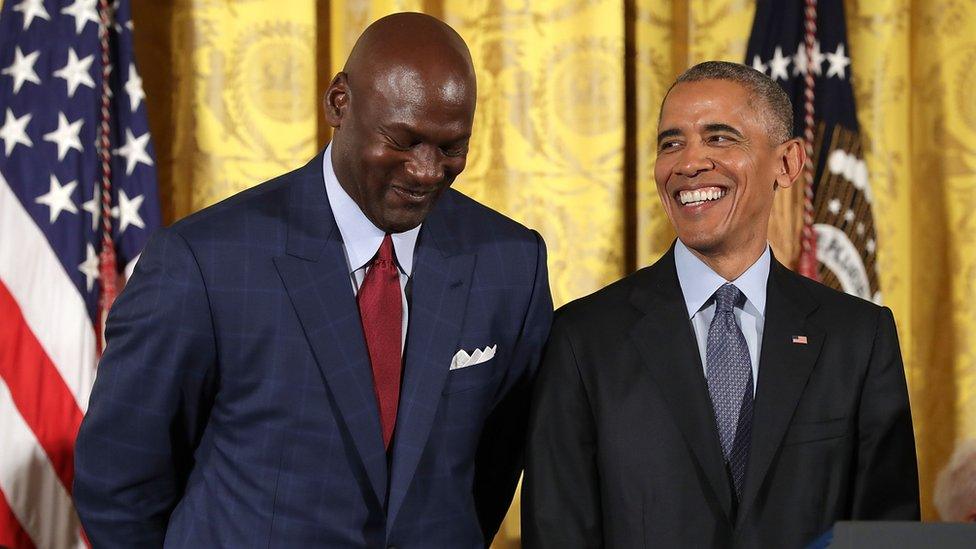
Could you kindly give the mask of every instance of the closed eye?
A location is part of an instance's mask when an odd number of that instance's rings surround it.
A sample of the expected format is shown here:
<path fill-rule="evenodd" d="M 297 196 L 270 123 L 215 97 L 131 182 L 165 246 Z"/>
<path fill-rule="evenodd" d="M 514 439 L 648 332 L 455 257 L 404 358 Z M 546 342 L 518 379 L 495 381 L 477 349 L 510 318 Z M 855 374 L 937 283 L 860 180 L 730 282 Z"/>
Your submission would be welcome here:
<path fill-rule="evenodd" d="M 441 147 L 442 153 L 446 156 L 453 157 L 457 157 L 465 155 L 468 151 L 468 147 L 467 143 L 462 145 L 458 145 L 447 147 Z"/>
<path fill-rule="evenodd" d="M 394 138 L 389 134 L 384 131 L 380 130 L 379 134 L 380 133 L 383 137 L 389 147 L 395 150 L 400 151 L 406 151 L 410 149 L 410 146 L 406 145 Z"/>
<path fill-rule="evenodd" d="M 399 151 L 406 151 L 410 150 L 410 147 L 401 145 L 395 141 L 391 140 L 388 140 L 388 145 L 393 149 Z"/>

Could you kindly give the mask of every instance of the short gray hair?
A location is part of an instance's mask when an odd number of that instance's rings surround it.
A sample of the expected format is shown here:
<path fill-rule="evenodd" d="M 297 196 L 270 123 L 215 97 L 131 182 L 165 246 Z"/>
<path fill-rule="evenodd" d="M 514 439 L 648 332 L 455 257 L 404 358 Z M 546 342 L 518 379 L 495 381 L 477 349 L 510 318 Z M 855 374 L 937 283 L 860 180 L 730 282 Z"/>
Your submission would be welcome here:
<path fill-rule="evenodd" d="M 750 103 L 762 118 L 770 139 L 779 143 L 789 140 L 793 135 L 793 108 L 789 98 L 783 89 L 774 81 L 763 73 L 745 65 L 722 61 L 706 61 L 688 69 L 678 77 L 669 89 L 668 93 L 678 84 L 684 82 L 695 82 L 705 80 L 721 80 L 735 82 L 746 88 L 763 105 L 757 106 L 754 102 Z"/>

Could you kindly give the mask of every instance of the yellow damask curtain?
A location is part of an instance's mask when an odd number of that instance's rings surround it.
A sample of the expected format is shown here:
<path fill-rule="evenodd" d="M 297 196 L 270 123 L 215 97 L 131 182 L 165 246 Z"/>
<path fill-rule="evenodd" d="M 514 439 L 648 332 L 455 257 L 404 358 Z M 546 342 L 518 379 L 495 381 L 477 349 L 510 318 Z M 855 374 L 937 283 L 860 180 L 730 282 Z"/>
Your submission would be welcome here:
<path fill-rule="evenodd" d="M 322 120 L 320 97 L 361 30 L 374 19 L 393 11 L 416 10 L 439 16 L 454 26 L 470 45 L 479 77 L 479 100 L 469 164 L 457 188 L 540 231 L 549 245 L 551 282 L 557 305 L 590 292 L 659 257 L 674 237 L 658 204 L 652 173 L 658 107 L 671 80 L 689 65 L 708 59 L 742 60 L 755 8 L 752 0 L 501 0 L 338 0 L 330 2 L 307 0 L 179 0 L 172 2 L 133 2 L 137 44 L 156 147 L 165 219 L 170 222 L 247 187 L 302 164 L 327 142 L 329 133 Z M 876 204 L 879 268 L 885 303 L 894 310 L 902 341 L 913 406 L 926 518 L 934 518 L 930 488 L 958 438 L 976 437 L 976 220 L 976 107 L 969 90 L 976 88 L 976 13 L 970 0 L 845 0 L 856 98 Z M 517 546 L 518 517 L 509 517 L 497 546 Z"/>

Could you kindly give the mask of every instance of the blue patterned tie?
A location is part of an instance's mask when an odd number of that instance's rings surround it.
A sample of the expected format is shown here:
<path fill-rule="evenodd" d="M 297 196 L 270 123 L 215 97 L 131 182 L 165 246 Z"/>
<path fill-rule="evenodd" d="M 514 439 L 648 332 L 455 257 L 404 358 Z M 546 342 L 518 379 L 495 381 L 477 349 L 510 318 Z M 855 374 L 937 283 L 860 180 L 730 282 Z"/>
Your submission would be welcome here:
<path fill-rule="evenodd" d="M 740 497 L 749 453 L 753 402 L 753 384 L 750 354 L 743 334 L 735 320 L 734 307 L 744 305 L 745 297 L 736 286 L 726 283 L 717 290 L 714 296 L 716 306 L 714 316 L 709 329 L 706 350 L 707 383 L 719 432 L 723 454 L 733 482 L 737 498 Z"/>

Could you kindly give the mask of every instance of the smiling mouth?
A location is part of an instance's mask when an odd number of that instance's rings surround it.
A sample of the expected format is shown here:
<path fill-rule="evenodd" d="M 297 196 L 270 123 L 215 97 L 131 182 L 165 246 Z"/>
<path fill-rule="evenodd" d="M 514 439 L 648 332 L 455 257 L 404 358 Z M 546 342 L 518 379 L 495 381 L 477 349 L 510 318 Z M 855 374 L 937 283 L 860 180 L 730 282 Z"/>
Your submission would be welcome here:
<path fill-rule="evenodd" d="M 394 185 L 392 187 L 397 194 L 408 201 L 417 203 L 425 201 L 428 197 L 432 195 L 433 191 L 422 191 L 409 189 Z"/>
<path fill-rule="evenodd" d="M 729 193 L 728 189 L 717 187 L 706 187 L 693 190 L 685 190 L 677 192 L 676 199 L 682 206 L 694 207 L 718 200 L 724 197 Z"/>

